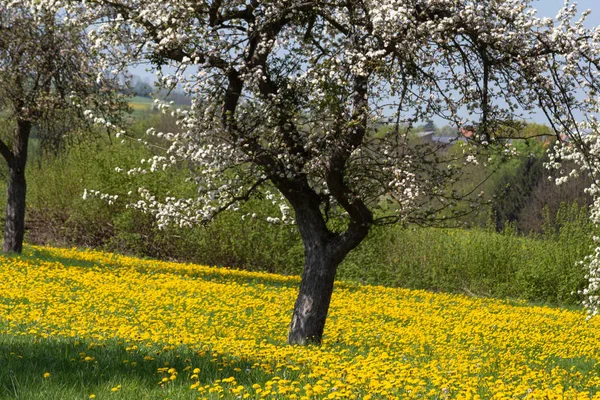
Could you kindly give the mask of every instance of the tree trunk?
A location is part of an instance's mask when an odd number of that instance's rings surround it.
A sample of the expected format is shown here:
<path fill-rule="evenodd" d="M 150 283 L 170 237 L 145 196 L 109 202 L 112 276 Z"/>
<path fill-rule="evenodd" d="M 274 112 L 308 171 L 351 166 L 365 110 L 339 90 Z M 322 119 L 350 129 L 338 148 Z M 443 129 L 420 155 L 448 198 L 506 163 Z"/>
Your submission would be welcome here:
<path fill-rule="evenodd" d="M 25 218 L 26 184 L 24 172 L 14 168 L 10 168 L 9 175 L 9 181 L 7 191 L 7 198 L 6 215 L 3 248 L 3 252 L 21 252 L 24 234 L 25 226 L 24 222 Z"/>
<path fill-rule="evenodd" d="M 3 252 L 16 252 L 20 253 L 22 249 L 25 227 L 26 182 L 25 177 L 25 169 L 27 158 L 27 145 L 31 128 L 31 123 L 27 121 L 19 121 L 12 153 L 7 160 L 9 169 L 9 178 L 7 190 L 7 199 L 6 214 L 3 247 Z"/>
<path fill-rule="evenodd" d="M 304 345 L 310 343 L 320 344 L 322 339 L 327 315 L 332 295 L 335 276 L 339 261 L 333 257 L 326 243 L 305 243 L 305 262 L 299 294 L 295 304 L 293 315 L 289 330 L 288 343 Z"/>
<path fill-rule="evenodd" d="M 304 245 L 305 263 L 298 297 L 296 301 L 288 335 L 288 344 L 305 345 L 311 343 L 320 344 L 322 340 L 325 324 L 332 295 L 337 268 L 347 254 L 365 238 L 369 230 L 369 226 L 364 224 L 351 223 L 347 231 L 342 234 L 336 234 L 328 230 L 321 214 L 319 207 L 314 204 L 306 208 L 302 207 L 295 207 L 296 219 Z"/>

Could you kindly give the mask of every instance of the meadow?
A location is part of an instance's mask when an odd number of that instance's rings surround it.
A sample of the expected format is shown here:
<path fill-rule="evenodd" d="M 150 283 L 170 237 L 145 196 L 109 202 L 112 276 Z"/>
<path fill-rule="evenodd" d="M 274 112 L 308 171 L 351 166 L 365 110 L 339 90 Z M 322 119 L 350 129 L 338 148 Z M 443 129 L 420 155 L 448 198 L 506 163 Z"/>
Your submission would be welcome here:
<path fill-rule="evenodd" d="M 134 96 L 136 97 L 131 98 L 129 102 L 129 105 L 133 111 L 146 112 L 151 110 L 153 105 L 153 101 L 150 99 L 146 97 L 138 96 Z"/>
<path fill-rule="evenodd" d="M 184 229 L 174 226 L 158 229 L 154 217 L 127 206 L 136 202 L 135 188 L 145 187 L 160 198 L 176 194 L 183 198 L 196 196 L 198 188 L 189 179 L 188 168 L 174 168 L 161 173 L 134 177 L 114 171 L 117 166 L 124 171 L 141 166 L 140 161 L 153 156 L 152 149 L 130 140 L 123 143 L 113 137 L 91 135 L 73 143 L 56 154 L 43 152 L 39 140 L 32 140 L 27 177 L 26 243 L 64 247 L 82 247 L 165 260 L 176 260 L 205 265 L 229 266 L 246 270 L 299 276 L 302 272 L 304 260 L 303 244 L 296 227 L 267 223 L 266 218 L 280 215 L 280 209 L 260 194 L 235 211 L 224 212 L 209 224 Z M 581 304 L 581 297 L 576 293 L 586 286 L 585 270 L 578 262 L 591 253 L 592 237 L 600 234 L 590 221 L 587 206 L 547 189 L 545 196 L 535 192 L 546 204 L 551 198 L 561 206 L 536 209 L 523 215 L 537 223 L 505 223 L 499 229 L 493 209 L 483 207 L 462 223 L 453 223 L 446 229 L 398 225 L 373 228 L 364 242 L 347 256 L 338 269 L 338 279 L 370 284 L 508 299 L 521 299 L 540 304 L 570 306 Z M 155 112 L 136 111 L 131 130 L 134 137 L 144 137 L 147 129 L 153 126 L 162 131 L 173 131 L 176 127 L 172 119 Z M 521 165 L 531 158 L 524 157 L 506 166 L 506 170 L 489 180 L 489 194 L 505 190 L 512 177 L 526 175 Z M 86 189 L 119 195 L 118 201 L 111 205 L 97 198 L 81 198 Z M 534 204 L 522 194 L 528 191 L 517 185 L 510 193 L 522 195 L 519 201 L 512 197 L 505 199 L 507 204 Z M 0 162 L 0 193 L 5 192 L 6 172 Z M 5 209 L 5 196 L 0 195 L 0 208 Z M 134 98 L 131 107 L 141 102 L 148 100 Z M 343 222 L 331 220 L 331 228 Z M 559 187 L 575 194 L 576 189 Z M 4 217 L 3 211 L 0 215 L 0 227 Z"/>
<path fill-rule="evenodd" d="M 524 302 L 475 298 L 462 295 L 364 285 L 341 281 L 336 284 L 323 346 L 292 347 L 285 344 L 287 329 L 299 281 L 296 277 L 134 258 L 99 251 L 27 246 L 21 256 L 0 255 L 0 397 L 14 399 L 207 399 L 268 398 L 315 399 L 327 398 L 528 399 L 600 399 L 600 320 L 587 320 L 583 311 L 529 305 Z"/>

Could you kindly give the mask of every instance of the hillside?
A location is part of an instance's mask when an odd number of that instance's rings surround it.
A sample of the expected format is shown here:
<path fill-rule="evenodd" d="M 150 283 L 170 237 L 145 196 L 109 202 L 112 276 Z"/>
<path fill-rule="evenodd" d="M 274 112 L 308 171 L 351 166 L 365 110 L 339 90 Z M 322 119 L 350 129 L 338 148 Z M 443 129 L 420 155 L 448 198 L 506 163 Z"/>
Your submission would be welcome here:
<path fill-rule="evenodd" d="M 299 280 L 293 277 L 139 259 L 95 251 L 85 251 L 29 246 L 21 257 L 0 256 L 0 345 L 5 351 L 0 352 L 0 397 L 36 399 L 110 398 L 115 399 L 152 398 L 186 399 L 191 398 L 405 398 L 599 398 L 600 320 L 586 321 L 583 312 L 462 296 L 337 282 L 323 346 L 319 347 L 292 347 L 285 344 L 287 328 Z"/>

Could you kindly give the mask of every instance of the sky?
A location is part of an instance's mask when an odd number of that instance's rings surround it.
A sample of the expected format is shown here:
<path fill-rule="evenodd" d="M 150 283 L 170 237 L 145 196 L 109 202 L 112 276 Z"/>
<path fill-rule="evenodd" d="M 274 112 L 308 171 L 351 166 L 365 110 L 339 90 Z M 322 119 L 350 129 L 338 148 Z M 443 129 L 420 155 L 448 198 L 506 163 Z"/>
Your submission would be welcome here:
<path fill-rule="evenodd" d="M 587 17 L 586 26 L 591 28 L 600 25 L 600 0 L 580 0 L 575 2 L 577 6 L 578 13 L 580 14 L 586 10 L 592 10 L 591 14 Z M 558 10 L 562 8 L 565 2 L 564 0 L 533 0 L 531 6 L 538 11 L 537 17 L 550 17 L 554 18 L 557 14 Z M 138 66 L 131 71 L 135 74 L 139 76 L 143 79 L 150 82 L 154 80 L 154 74 L 147 72 L 145 66 Z M 542 123 L 546 122 L 545 118 L 541 112 L 529 116 L 530 120 L 534 122 Z M 434 122 L 439 126 L 445 125 L 444 121 L 440 119 L 434 119 Z"/>
<path fill-rule="evenodd" d="M 585 26 L 592 28 L 600 25 L 600 0 L 581 0 L 570 3 L 575 3 L 577 6 L 578 15 L 589 9 L 591 13 L 586 20 Z M 540 17 L 548 17 L 555 18 L 557 13 L 564 6 L 565 0 L 533 0 L 530 6 L 538 11 L 537 16 Z M 547 124 L 547 119 L 541 111 L 535 113 L 528 116 L 527 120 L 533 122 Z M 441 126 L 446 125 L 446 122 L 440 118 L 433 118 L 437 126 Z"/>
<path fill-rule="evenodd" d="M 600 25 L 600 0 L 580 0 L 575 2 L 577 5 L 577 9 L 579 14 L 587 10 L 591 10 L 591 14 L 587 17 L 585 25 L 590 28 Z M 559 9 L 563 8 L 565 1 L 563 0 L 537 0 L 532 3 L 532 7 L 538 10 L 538 17 L 555 17 Z M 540 123 L 547 123 L 545 116 L 540 112 L 530 117 L 532 121 Z"/>
<path fill-rule="evenodd" d="M 558 11 L 564 4 L 564 0 L 537 0 L 532 3 L 532 7 L 538 10 L 538 16 L 543 17 L 555 17 Z M 591 27 L 600 24 L 600 0 L 581 0 L 576 2 L 577 4 L 577 8 L 580 13 L 588 9 L 592 10 L 592 14 L 588 17 L 588 21 L 587 25 Z"/>

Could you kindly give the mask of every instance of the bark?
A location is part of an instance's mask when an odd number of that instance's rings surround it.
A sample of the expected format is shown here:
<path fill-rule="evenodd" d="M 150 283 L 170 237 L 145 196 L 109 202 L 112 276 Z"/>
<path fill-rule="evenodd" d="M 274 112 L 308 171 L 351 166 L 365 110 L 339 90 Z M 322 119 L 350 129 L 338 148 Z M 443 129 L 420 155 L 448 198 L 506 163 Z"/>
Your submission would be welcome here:
<path fill-rule="evenodd" d="M 310 343 L 320 344 L 322 340 L 324 329 L 332 295 L 337 268 L 346 255 L 366 237 L 369 229 L 368 225 L 351 224 L 347 232 L 343 234 L 333 234 L 327 228 L 317 204 L 300 206 L 295 205 L 296 219 L 303 241 L 305 252 L 305 264 L 298 296 L 296 301 L 288 335 L 288 344 L 306 345 Z"/>
<path fill-rule="evenodd" d="M 25 229 L 26 180 L 25 179 L 25 169 L 27 158 L 27 151 L 28 141 L 31 130 L 31 123 L 28 121 L 18 121 L 16 134 L 12 152 L 7 155 L 3 153 L 8 164 L 9 170 L 9 180 L 7 190 L 7 199 L 6 214 L 3 247 L 3 252 L 21 252 L 22 248 Z"/>
<path fill-rule="evenodd" d="M 329 307 L 332 295 L 335 276 L 338 264 L 332 257 L 331 252 L 325 243 L 305 246 L 305 264 L 299 294 L 296 301 L 288 336 L 288 343 L 304 345 L 310 343 L 321 343 Z"/>

